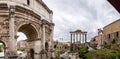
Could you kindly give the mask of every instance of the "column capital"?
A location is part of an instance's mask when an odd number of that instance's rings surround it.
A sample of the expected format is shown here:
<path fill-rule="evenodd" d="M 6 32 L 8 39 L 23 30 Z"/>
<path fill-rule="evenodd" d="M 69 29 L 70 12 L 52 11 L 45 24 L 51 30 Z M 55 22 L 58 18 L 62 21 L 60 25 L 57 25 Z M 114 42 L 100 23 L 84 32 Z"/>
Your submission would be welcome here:
<path fill-rule="evenodd" d="M 15 14 L 15 6 L 14 5 L 10 5 L 9 8 L 9 17 L 13 17 Z"/>

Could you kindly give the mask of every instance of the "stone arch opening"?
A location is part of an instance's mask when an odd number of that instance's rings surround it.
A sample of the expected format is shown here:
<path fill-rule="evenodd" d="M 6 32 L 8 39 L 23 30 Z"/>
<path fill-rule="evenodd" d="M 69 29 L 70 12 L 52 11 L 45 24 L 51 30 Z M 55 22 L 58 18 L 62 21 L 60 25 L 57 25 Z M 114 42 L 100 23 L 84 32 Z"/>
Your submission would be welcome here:
<path fill-rule="evenodd" d="M 18 26 L 18 28 L 17 28 L 17 32 L 21 33 L 20 32 L 23 33 L 26 36 L 27 39 L 25 39 L 23 40 L 21 39 L 22 41 L 18 42 L 18 43 L 20 43 L 20 44 L 23 48 L 22 49 L 25 49 L 23 51 L 29 52 L 27 53 L 27 57 L 30 57 L 31 59 L 34 59 L 34 50 L 33 50 L 34 46 L 30 46 L 33 45 L 35 40 L 38 38 L 38 32 L 35 26 L 31 24 L 21 24 L 20 26 Z M 21 49 L 21 47 L 18 47 L 18 49 Z M 32 47 L 32 49 L 31 48 L 29 48 L 29 46 Z M 23 45 L 24 45 L 24 48 Z M 21 43 L 20 42 L 21 42 Z M 18 45 L 19 46 L 19 45 Z M 22 50 L 21 50 L 22 51 Z"/>
<path fill-rule="evenodd" d="M 47 41 L 45 44 L 45 48 L 47 52 L 49 49 L 49 45 Z"/>
<path fill-rule="evenodd" d="M 34 51 L 31 47 L 30 51 L 30 55 L 31 59 L 34 59 Z"/>
<path fill-rule="evenodd" d="M 2 41 L 0 39 L 0 58 L 4 58 L 5 56 L 6 48 L 6 44 Z"/>
<path fill-rule="evenodd" d="M 35 28 L 30 24 L 25 24 L 21 26 L 18 30 L 18 32 L 21 32 L 25 34 L 28 40 L 34 40 L 38 38 L 38 34 Z"/>
<path fill-rule="evenodd" d="M 27 38 L 26 35 L 22 32 L 17 32 L 17 37 L 18 35 L 17 42 L 24 40 L 28 39 Z"/>

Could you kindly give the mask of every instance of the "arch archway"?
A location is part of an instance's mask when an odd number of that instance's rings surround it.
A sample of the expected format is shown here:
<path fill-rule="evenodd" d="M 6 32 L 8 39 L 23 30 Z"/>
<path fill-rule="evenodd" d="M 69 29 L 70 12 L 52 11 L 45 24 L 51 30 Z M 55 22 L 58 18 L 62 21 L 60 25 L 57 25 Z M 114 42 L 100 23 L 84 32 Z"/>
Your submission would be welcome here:
<path fill-rule="evenodd" d="M 27 53 L 27 57 L 33 59 L 34 59 L 34 49 L 33 51 L 35 44 L 34 46 L 36 39 L 37 41 L 38 36 L 38 32 L 36 28 L 34 28 L 36 27 L 31 24 L 22 24 L 24 25 L 20 25 L 17 31 L 20 32 L 24 33 L 27 39 L 22 41 L 23 42 L 25 42 L 25 48 L 24 48 Z M 32 49 L 31 50 L 31 48 L 32 48 Z"/>
<path fill-rule="evenodd" d="M 45 48 L 47 52 L 49 49 L 49 45 L 47 41 L 45 44 Z"/>
<path fill-rule="evenodd" d="M 34 59 L 34 51 L 32 47 L 30 50 L 30 55 L 31 59 Z"/>
<path fill-rule="evenodd" d="M 42 5 L 41 4 L 43 10 L 47 10 L 44 12 L 47 13 L 42 15 L 35 12 L 34 11 L 36 10 L 29 9 L 29 7 L 23 4 L 22 3 L 22 7 L 20 4 L 15 5 L 17 4 L 12 4 L 12 5 L 7 3 L 1 2 L 3 4 L 0 4 L 0 10 L 2 10 L 2 14 L 0 16 L 1 21 L 0 22 L 0 36 L 2 39 L 6 44 L 6 58 L 12 59 L 10 58 L 14 55 L 16 59 L 17 53 L 17 39 L 16 41 L 17 37 L 18 39 L 17 32 L 21 32 L 25 34 L 27 38 L 27 53 L 29 53 L 30 48 L 33 48 L 35 52 L 35 58 L 39 59 L 38 54 L 39 56 L 39 53 L 43 46 L 45 47 L 45 40 L 46 42 L 48 38 L 49 40 L 48 39 L 49 44 L 48 42 L 49 45 L 53 40 L 52 38 L 53 34 L 54 24 L 52 21 L 52 16 L 53 12 L 47 8 L 47 9 L 43 7 L 47 7 Z M 46 17 L 49 16 L 49 17 L 47 20 Z M 34 2 L 38 2 L 40 1 L 36 1 Z"/>
<path fill-rule="evenodd" d="M 21 32 L 25 34 L 27 38 L 27 39 L 32 40 L 34 40 L 38 38 L 38 33 L 36 29 L 33 25 L 29 24 L 23 24 L 25 25 L 21 25 L 18 29 L 18 32 Z"/>
<path fill-rule="evenodd" d="M 4 42 L 0 40 L 0 56 L 1 54 L 0 58 L 4 58 L 5 56 L 6 48 L 6 44 Z"/>

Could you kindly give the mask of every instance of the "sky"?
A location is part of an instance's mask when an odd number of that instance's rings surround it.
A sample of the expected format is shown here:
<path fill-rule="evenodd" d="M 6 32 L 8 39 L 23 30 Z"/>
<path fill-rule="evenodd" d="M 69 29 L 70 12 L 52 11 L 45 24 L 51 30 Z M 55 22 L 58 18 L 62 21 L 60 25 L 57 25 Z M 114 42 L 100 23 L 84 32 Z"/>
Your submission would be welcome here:
<path fill-rule="evenodd" d="M 48 7 L 52 10 L 53 10 L 53 22 L 55 23 L 54 32 L 54 38 L 52 39 L 64 42 L 70 41 L 70 33 L 68 32 L 73 31 L 74 31 L 78 29 L 82 30 L 83 31 L 87 31 L 87 41 L 90 41 L 92 37 L 93 38 L 96 34 L 97 36 L 97 30 L 98 28 L 102 28 L 107 25 L 114 21 L 119 19 L 120 17 L 120 15 L 110 3 L 106 0 L 43 0 Z M 21 39 L 20 37 L 17 39 Z"/>

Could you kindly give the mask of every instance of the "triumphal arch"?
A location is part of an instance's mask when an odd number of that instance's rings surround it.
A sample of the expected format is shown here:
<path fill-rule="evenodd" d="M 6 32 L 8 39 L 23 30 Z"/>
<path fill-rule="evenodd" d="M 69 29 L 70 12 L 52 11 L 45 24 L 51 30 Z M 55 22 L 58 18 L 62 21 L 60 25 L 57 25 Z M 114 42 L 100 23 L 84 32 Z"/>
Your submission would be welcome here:
<path fill-rule="evenodd" d="M 27 52 L 27 58 L 30 59 L 48 59 L 43 56 L 50 57 L 50 52 L 49 52 L 52 48 L 53 36 L 53 32 L 54 24 L 52 20 L 53 13 L 46 5 L 42 0 L 0 0 L 0 42 L 4 43 L 5 55 L 5 59 L 11 59 L 17 57 L 16 52 L 17 54 L 17 41 L 18 35 L 17 37 L 17 32 L 23 32 L 27 37 L 27 44 L 26 48 Z"/>

